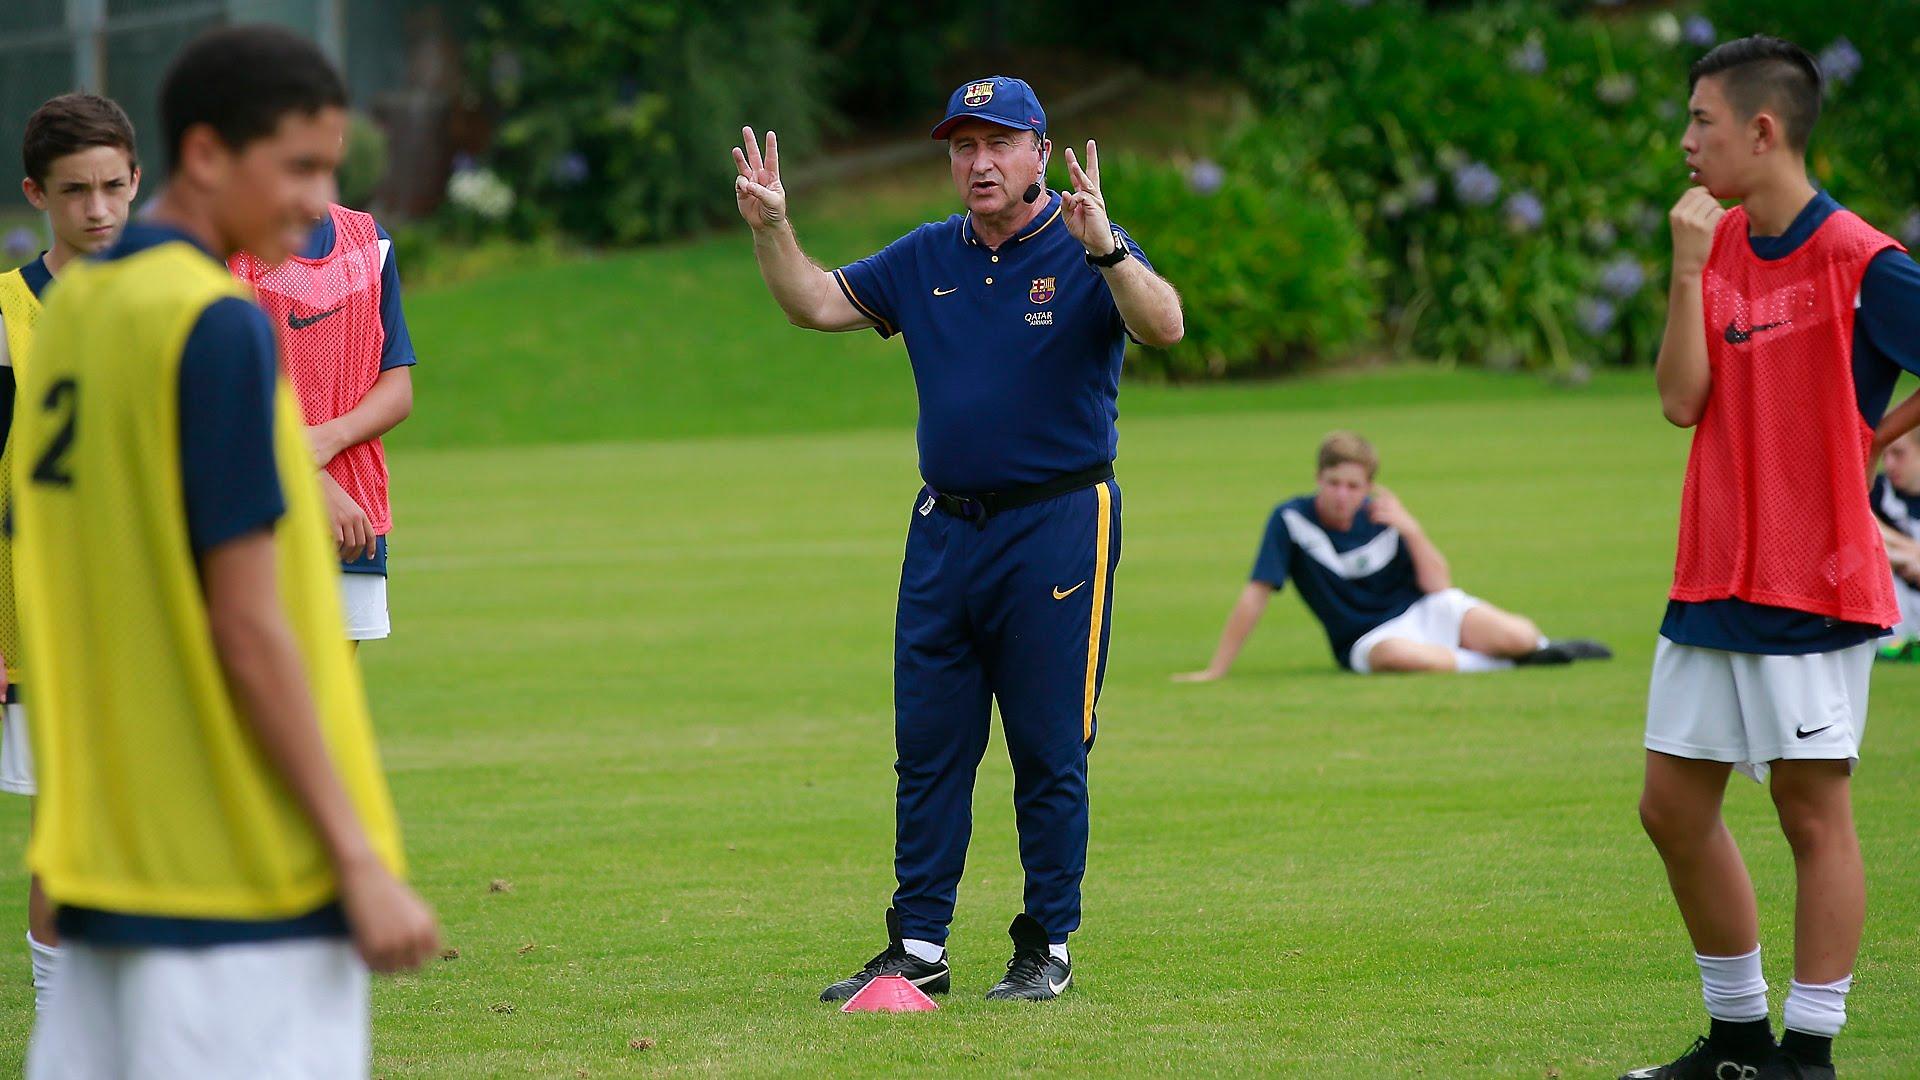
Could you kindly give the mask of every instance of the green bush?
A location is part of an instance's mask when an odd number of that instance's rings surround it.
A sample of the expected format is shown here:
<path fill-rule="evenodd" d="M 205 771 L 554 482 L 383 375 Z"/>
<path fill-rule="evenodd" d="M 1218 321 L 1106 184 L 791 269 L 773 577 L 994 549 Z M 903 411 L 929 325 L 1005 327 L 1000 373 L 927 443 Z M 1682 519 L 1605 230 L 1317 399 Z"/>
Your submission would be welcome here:
<path fill-rule="evenodd" d="M 591 244 L 618 244 L 675 236 L 732 210 L 730 147 L 738 142 L 741 123 L 775 128 L 788 152 L 804 153 L 815 143 L 824 115 L 810 25 L 788 0 L 749 0 L 724 6 L 671 1 L 550 3 L 545 0 L 487 0 L 478 13 L 479 31 L 470 51 L 475 76 L 489 89 L 499 118 L 487 161 L 459 171 L 488 174 L 506 190 L 508 209 L 493 214 L 500 201 L 492 184 L 455 176 L 455 218 L 520 233 L 556 227 Z M 463 181 L 480 196 L 470 201 L 458 197 Z"/>
<path fill-rule="evenodd" d="M 389 159 L 387 139 L 383 130 L 364 114 L 356 112 L 350 115 L 342 164 L 337 173 L 339 200 L 343 205 L 361 209 L 367 208 L 387 170 Z"/>
<path fill-rule="evenodd" d="M 1188 315 L 1186 337 L 1170 350 L 1146 349 L 1130 363 L 1133 373 L 1179 379 L 1286 371 L 1317 355 L 1342 355 L 1365 345 L 1373 332 L 1380 297 L 1365 265 L 1365 242 L 1333 185 L 1323 176 L 1278 185 L 1248 170 L 1225 170 L 1207 161 L 1181 168 L 1120 157 L 1103 171 L 1112 178 L 1112 212 L 1122 224 L 1152 225 L 1149 255 L 1158 271 L 1179 285 Z"/>
<path fill-rule="evenodd" d="M 1432 15 L 1410 0 L 1303 0 L 1286 16 L 1276 17 L 1249 61 L 1249 78 L 1267 118 L 1249 139 L 1285 151 L 1275 183 L 1303 169 L 1324 171 L 1344 194 L 1376 260 L 1392 268 L 1384 280 L 1388 328 L 1397 347 L 1410 354 L 1502 366 L 1566 366 L 1597 361 L 1648 362 L 1657 350 L 1669 253 L 1665 212 L 1686 186 L 1682 151 L 1688 66 L 1724 33 L 1707 14 L 1659 11 L 1569 18 L 1539 0 L 1511 0 Z M 1844 30 L 1875 41 L 1856 77 L 1831 88 L 1831 113 L 1814 140 L 1815 177 L 1885 228 L 1898 229 L 1920 183 L 1920 148 L 1906 130 L 1920 124 L 1920 92 L 1901 76 L 1920 33 L 1920 4 L 1819 7 L 1794 0 L 1726 3 L 1729 29 L 1795 31 L 1816 51 Z"/>

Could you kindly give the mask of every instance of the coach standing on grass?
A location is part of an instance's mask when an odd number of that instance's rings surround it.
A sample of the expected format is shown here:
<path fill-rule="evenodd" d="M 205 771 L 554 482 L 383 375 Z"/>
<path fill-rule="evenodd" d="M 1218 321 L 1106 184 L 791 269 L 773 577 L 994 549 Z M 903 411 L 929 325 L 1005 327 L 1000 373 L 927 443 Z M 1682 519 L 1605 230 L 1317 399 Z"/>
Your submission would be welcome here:
<path fill-rule="evenodd" d="M 1126 338 L 1166 347 L 1184 335 L 1179 297 L 1107 214 L 1094 142 L 1087 142 L 1085 167 L 1067 150 L 1072 193 L 1047 192 L 1043 178 L 1050 149 L 1042 107 L 1025 81 L 996 75 L 956 89 L 932 137 L 948 142 L 951 176 L 967 213 L 921 226 L 871 257 L 829 272 L 803 254 L 788 217 L 774 132 L 760 149 L 750 128 L 735 153 L 737 206 L 753 232 L 759 270 L 790 322 L 815 330 L 905 334 L 919 399 L 918 443 L 924 486 L 912 505 L 896 621 L 896 893 L 887 917 L 890 945 L 857 974 L 827 988 L 822 1000 L 845 1000 L 879 975 L 901 974 L 929 993 L 950 987 L 945 944 L 971 829 L 972 789 L 997 699 L 1015 774 L 1015 803 L 1025 877 L 1025 911 L 1013 921 L 1014 958 L 988 998 L 1047 1000 L 1071 981 L 1067 936 L 1078 928 L 1088 832 L 1087 765 L 1107 647 L 1112 577 L 1120 555 L 1120 503 L 1114 473 L 1118 385 Z"/>

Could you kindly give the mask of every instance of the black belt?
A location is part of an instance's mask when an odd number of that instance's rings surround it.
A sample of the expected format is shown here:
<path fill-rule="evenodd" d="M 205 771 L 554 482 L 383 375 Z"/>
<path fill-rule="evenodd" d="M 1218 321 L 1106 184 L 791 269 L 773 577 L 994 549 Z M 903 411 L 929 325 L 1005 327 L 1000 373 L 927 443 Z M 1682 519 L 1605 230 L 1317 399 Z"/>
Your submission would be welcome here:
<path fill-rule="evenodd" d="M 1000 491 L 965 494 L 943 493 L 929 489 L 933 506 L 953 517 L 980 523 L 999 513 L 1035 504 L 1112 480 L 1115 474 L 1111 462 L 1074 473 L 1064 474 L 1040 483 Z"/>

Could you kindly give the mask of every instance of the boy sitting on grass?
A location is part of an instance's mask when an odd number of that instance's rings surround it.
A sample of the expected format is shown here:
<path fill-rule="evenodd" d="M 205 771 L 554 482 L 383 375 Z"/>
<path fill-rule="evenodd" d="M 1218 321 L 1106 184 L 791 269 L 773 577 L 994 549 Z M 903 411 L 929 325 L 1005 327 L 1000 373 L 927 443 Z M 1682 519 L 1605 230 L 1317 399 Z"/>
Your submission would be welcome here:
<path fill-rule="evenodd" d="M 1453 586 L 1447 561 L 1396 496 L 1374 483 L 1379 458 L 1369 441 L 1351 432 L 1329 434 L 1318 450 L 1317 492 L 1282 503 L 1271 516 L 1251 578 L 1229 618 L 1211 663 L 1202 671 L 1174 676 L 1183 683 L 1223 679 L 1272 597 L 1291 577 L 1308 608 L 1323 625 L 1336 661 L 1354 672 L 1474 672 L 1498 670 L 1521 664 L 1566 664 L 1578 659 L 1610 659 L 1607 647 L 1589 639 L 1548 640 L 1529 618 L 1501 610 Z"/>

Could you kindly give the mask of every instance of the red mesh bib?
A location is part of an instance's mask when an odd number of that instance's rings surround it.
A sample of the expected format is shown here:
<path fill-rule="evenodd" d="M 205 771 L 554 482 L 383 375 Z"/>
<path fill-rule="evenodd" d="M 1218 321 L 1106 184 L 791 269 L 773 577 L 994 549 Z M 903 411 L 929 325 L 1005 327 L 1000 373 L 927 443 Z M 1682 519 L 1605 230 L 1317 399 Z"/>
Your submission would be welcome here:
<path fill-rule="evenodd" d="M 336 205 L 330 211 L 335 228 L 335 248 L 322 259 L 292 258 L 273 268 L 244 252 L 232 256 L 230 268 L 237 278 L 254 286 L 260 304 L 276 325 L 283 362 L 309 426 L 332 420 L 356 408 L 379 378 L 385 333 L 380 314 L 382 255 L 373 217 Z M 381 440 L 377 439 L 344 450 L 327 467 L 327 471 L 368 515 L 376 535 L 387 535 L 391 527 L 387 472 Z"/>
<path fill-rule="evenodd" d="M 1855 301 L 1868 264 L 1880 251 L 1901 246 L 1846 210 L 1836 211 L 1794 254 L 1769 262 L 1752 255 L 1744 209 L 1726 213 L 1717 230 L 1702 285 L 1712 389 L 1694 436 L 1685 482 L 1672 600 L 1695 602 L 1733 598 L 1886 627 L 1899 620 L 1881 536 L 1869 508 L 1867 474 L 1872 432 L 1860 415 L 1852 377 Z"/>

